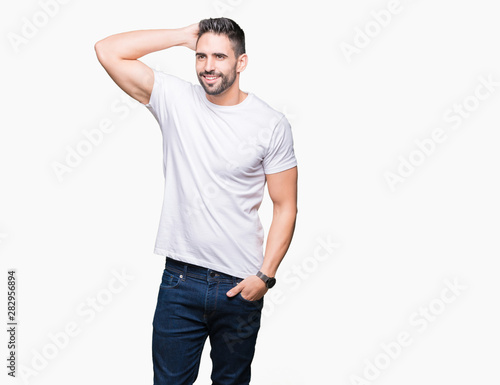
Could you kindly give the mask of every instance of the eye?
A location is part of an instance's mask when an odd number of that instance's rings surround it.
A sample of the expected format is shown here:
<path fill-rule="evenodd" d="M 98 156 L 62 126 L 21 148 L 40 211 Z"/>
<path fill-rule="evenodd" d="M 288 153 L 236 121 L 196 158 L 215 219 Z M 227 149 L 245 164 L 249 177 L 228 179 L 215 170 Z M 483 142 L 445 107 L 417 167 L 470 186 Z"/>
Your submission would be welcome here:
<path fill-rule="evenodd" d="M 218 59 L 222 59 L 225 57 L 222 55 L 216 55 Z"/>

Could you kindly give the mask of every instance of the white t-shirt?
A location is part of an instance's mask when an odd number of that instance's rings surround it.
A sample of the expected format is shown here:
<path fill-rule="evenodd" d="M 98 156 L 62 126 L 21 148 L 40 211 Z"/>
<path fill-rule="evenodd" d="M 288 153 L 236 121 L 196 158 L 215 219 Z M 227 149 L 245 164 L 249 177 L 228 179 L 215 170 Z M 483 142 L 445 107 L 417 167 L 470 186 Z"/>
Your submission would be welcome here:
<path fill-rule="evenodd" d="M 201 266 L 242 278 L 256 274 L 262 265 L 264 232 L 258 213 L 262 201 L 266 180 L 264 175 L 283 171 L 298 165 L 294 153 L 291 127 L 283 113 L 275 110 L 251 92 L 239 105 L 221 106 L 208 101 L 203 87 L 154 69 L 154 84 L 149 103 L 145 104 L 159 123 L 163 138 L 163 148 L 164 156 L 163 169 L 165 180 L 163 206 L 155 245 L 154 253 L 181 261 Z"/>

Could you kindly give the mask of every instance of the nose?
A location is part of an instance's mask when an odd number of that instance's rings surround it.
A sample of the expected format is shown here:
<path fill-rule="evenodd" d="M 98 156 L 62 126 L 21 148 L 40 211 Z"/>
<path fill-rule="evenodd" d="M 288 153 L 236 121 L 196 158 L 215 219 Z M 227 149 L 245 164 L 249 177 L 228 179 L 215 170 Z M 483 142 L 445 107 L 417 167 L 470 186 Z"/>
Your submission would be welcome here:
<path fill-rule="evenodd" d="M 205 64 L 205 72 L 211 72 L 215 70 L 215 61 L 213 57 L 210 56 L 206 59 Z"/>

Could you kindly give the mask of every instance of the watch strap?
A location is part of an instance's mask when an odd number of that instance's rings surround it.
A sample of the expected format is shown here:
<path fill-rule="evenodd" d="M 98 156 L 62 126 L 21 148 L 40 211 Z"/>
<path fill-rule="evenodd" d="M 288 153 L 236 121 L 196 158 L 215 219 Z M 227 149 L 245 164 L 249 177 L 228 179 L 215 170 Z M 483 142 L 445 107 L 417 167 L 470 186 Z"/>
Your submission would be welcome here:
<path fill-rule="evenodd" d="M 263 273 L 259 270 L 256 274 L 260 279 L 262 279 L 268 289 L 273 287 L 276 283 L 276 279 L 273 277 L 269 277 Z"/>

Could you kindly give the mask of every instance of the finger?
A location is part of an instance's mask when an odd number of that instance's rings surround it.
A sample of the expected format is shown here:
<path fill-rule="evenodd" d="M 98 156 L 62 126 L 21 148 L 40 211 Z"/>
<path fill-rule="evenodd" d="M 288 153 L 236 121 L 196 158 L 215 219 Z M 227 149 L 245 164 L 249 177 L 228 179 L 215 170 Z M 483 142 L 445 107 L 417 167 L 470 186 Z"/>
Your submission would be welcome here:
<path fill-rule="evenodd" d="M 227 296 L 232 297 L 236 295 L 243 290 L 243 286 L 240 284 L 238 284 L 238 285 L 231 289 L 226 293 Z"/>

